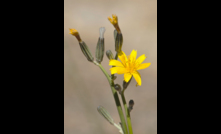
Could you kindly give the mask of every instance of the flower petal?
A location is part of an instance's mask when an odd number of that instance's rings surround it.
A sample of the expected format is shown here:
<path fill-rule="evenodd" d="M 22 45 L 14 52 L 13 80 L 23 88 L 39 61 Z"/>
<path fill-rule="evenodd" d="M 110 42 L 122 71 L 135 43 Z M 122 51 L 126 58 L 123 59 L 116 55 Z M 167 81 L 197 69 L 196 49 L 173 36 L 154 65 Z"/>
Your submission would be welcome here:
<path fill-rule="evenodd" d="M 129 71 L 125 68 L 121 67 L 113 67 L 110 69 L 111 73 L 112 74 L 116 73 L 119 74 L 123 74 L 128 72 Z"/>
<path fill-rule="evenodd" d="M 134 77 L 137 83 L 137 85 L 141 86 L 141 77 L 139 73 L 140 72 L 135 71 L 137 72 L 133 73 L 133 77 Z"/>
<path fill-rule="evenodd" d="M 139 70 L 144 69 L 150 66 L 152 64 L 150 63 L 142 63 L 144 64 L 140 64 L 140 66 L 136 69 Z"/>
<path fill-rule="evenodd" d="M 125 73 L 124 76 L 124 81 L 128 82 L 131 78 L 132 76 L 132 74 L 130 73 Z"/>
<path fill-rule="evenodd" d="M 137 54 L 137 51 L 133 50 L 132 51 L 130 55 L 130 62 L 133 63 L 135 62 Z"/>
<path fill-rule="evenodd" d="M 110 67 L 111 74 L 113 74 L 117 73 L 117 69 L 114 68 L 116 67 L 112 67 L 111 69 Z"/>
<path fill-rule="evenodd" d="M 120 59 L 124 66 L 126 66 L 126 64 L 128 60 L 126 54 L 122 51 L 123 52 L 118 54 L 118 58 Z"/>
<path fill-rule="evenodd" d="M 120 61 L 116 60 L 110 60 L 109 63 L 109 65 L 115 66 L 124 67 L 124 66 Z"/>
<path fill-rule="evenodd" d="M 139 66 L 146 58 L 145 54 L 141 55 L 136 61 L 136 67 L 140 67 Z"/>

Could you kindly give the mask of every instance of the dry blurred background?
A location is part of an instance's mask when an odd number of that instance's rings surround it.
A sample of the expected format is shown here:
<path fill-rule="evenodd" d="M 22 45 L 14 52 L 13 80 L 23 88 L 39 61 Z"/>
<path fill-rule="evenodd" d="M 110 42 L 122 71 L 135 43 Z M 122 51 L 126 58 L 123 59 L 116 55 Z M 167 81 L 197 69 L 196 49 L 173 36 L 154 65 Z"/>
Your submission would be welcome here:
<path fill-rule="evenodd" d="M 78 30 L 82 39 L 89 47 L 93 55 L 95 55 L 95 50 L 99 35 L 99 27 L 105 27 L 106 31 L 104 35 L 105 39 L 105 50 L 111 50 L 115 55 L 114 46 L 114 39 L 113 34 L 114 28 L 107 18 L 113 14 L 118 16 L 119 25 L 123 34 L 123 50 L 128 56 L 134 48 L 138 52 L 137 56 L 145 54 L 147 57 L 144 63 L 151 62 L 151 66 L 146 69 L 139 71 L 142 78 L 142 86 L 136 87 L 136 83 L 134 79 L 131 82 L 125 93 L 127 102 L 128 100 L 133 99 L 135 103 L 134 108 L 131 113 L 131 117 L 134 134 L 157 134 L 157 0 L 132 1 L 120 0 L 83 0 L 79 1 L 75 0 L 64 0 L 64 134 L 117 134 L 118 132 L 117 128 L 109 124 L 97 111 L 97 107 L 101 105 L 107 109 L 112 116 L 115 122 L 119 122 L 120 120 L 118 113 L 110 87 L 106 78 L 99 68 L 92 63 L 89 63 L 81 51 L 78 42 L 75 37 L 69 34 L 69 28 L 74 28 Z M 102 64 L 109 73 L 109 67 L 106 55 L 104 56 Z M 117 75 L 117 79 L 115 83 L 122 85 L 123 75 Z"/>

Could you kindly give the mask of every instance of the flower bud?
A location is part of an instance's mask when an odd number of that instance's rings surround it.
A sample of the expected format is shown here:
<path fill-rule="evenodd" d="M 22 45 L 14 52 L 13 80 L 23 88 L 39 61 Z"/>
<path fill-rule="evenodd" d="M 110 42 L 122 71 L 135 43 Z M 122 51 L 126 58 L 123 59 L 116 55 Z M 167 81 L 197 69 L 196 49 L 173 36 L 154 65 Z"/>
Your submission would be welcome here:
<path fill-rule="evenodd" d="M 131 111 L 132 110 L 134 105 L 134 101 L 132 100 L 130 100 L 129 103 L 129 111 Z"/>
<path fill-rule="evenodd" d="M 116 34 L 115 43 L 115 50 L 117 53 L 121 53 L 122 50 L 121 50 L 123 43 L 123 38 L 122 33 L 118 33 Z"/>
<path fill-rule="evenodd" d="M 80 47 L 83 53 L 87 59 L 88 61 L 93 62 L 94 59 L 89 49 L 85 43 L 84 41 L 80 42 L 79 43 Z"/>
<path fill-rule="evenodd" d="M 105 48 L 104 43 L 104 38 L 100 39 L 102 38 L 99 38 L 98 41 L 96 49 L 96 61 L 99 63 L 101 63 L 103 59 L 104 51 Z"/>
<path fill-rule="evenodd" d="M 106 54 L 109 60 L 114 59 L 113 55 L 111 51 L 112 50 L 108 50 L 107 49 Z"/>
<path fill-rule="evenodd" d="M 104 43 L 104 35 L 105 29 L 106 28 L 102 27 L 100 29 L 100 37 L 99 37 L 96 49 L 96 61 L 99 63 L 101 63 L 103 59 L 104 51 L 105 48 Z"/>
<path fill-rule="evenodd" d="M 104 107 L 100 106 L 97 108 L 97 109 L 100 114 L 112 125 L 114 125 L 115 124 L 113 119 Z"/>
<path fill-rule="evenodd" d="M 114 86 L 117 91 L 121 94 L 121 86 L 119 84 L 115 84 Z"/>

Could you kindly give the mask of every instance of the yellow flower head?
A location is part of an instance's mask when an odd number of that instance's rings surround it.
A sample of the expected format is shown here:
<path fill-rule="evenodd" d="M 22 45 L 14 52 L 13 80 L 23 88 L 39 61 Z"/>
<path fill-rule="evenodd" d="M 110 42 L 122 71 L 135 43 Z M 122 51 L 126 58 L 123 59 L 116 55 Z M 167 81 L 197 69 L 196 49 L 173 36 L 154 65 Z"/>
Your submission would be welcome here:
<path fill-rule="evenodd" d="M 75 29 L 70 29 L 69 27 L 70 33 L 69 34 L 75 35 L 73 36 L 79 35 L 78 31 Z"/>
<path fill-rule="evenodd" d="M 121 31 L 118 24 L 118 17 L 117 16 L 113 14 L 112 16 L 113 18 L 112 20 L 109 16 L 108 19 L 113 25 L 119 34 L 120 32 L 121 34 Z"/>
<path fill-rule="evenodd" d="M 138 71 L 137 70 L 145 69 L 145 68 L 149 67 L 151 63 L 145 63 L 141 64 L 146 58 L 145 54 L 141 55 L 138 59 L 136 59 L 137 53 L 137 51 L 133 50 L 129 56 L 127 57 L 123 51 L 122 52 L 119 56 L 118 54 L 118 56 L 121 61 L 121 62 L 117 60 L 111 60 L 109 61 L 109 65 L 115 66 L 117 67 L 113 67 L 110 69 L 111 73 L 112 74 L 116 74 L 114 73 L 120 74 L 124 74 L 124 79 L 127 83 L 131 78 L 132 76 L 134 77 L 137 83 L 137 85 L 141 86 L 141 77 Z"/>
<path fill-rule="evenodd" d="M 83 42 L 82 41 L 78 32 L 76 29 L 70 29 L 69 27 L 70 33 L 68 34 L 71 34 L 76 37 L 79 42 Z"/>
<path fill-rule="evenodd" d="M 113 18 L 112 20 L 109 16 L 108 18 L 110 22 L 114 25 L 117 25 L 118 24 L 118 20 L 117 16 L 113 14 L 112 16 Z"/>

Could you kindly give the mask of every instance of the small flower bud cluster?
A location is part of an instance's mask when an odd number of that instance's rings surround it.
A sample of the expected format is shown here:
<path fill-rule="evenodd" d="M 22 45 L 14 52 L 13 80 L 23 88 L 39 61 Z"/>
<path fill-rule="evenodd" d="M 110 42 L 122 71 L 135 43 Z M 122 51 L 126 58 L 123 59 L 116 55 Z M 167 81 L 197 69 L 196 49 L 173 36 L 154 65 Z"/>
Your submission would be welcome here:
<path fill-rule="evenodd" d="M 71 35 L 75 36 L 79 43 L 82 53 L 84 54 L 88 61 L 96 63 L 94 61 L 94 58 L 91 53 L 90 50 L 84 41 L 82 41 L 78 32 L 76 29 L 70 29 L 70 33 L 68 34 L 73 34 Z M 101 64 L 100 63 L 102 62 L 104 53 L 104 48 L 105 50 L 104 43 L 104 35 L 105 29 L 106 28 L 102 27 L 98 30 L 100 31 L 99 35 L 100 33 L 100 37 L 99 37 L 96 49 L 96 59 L 97 63 Z"/>

